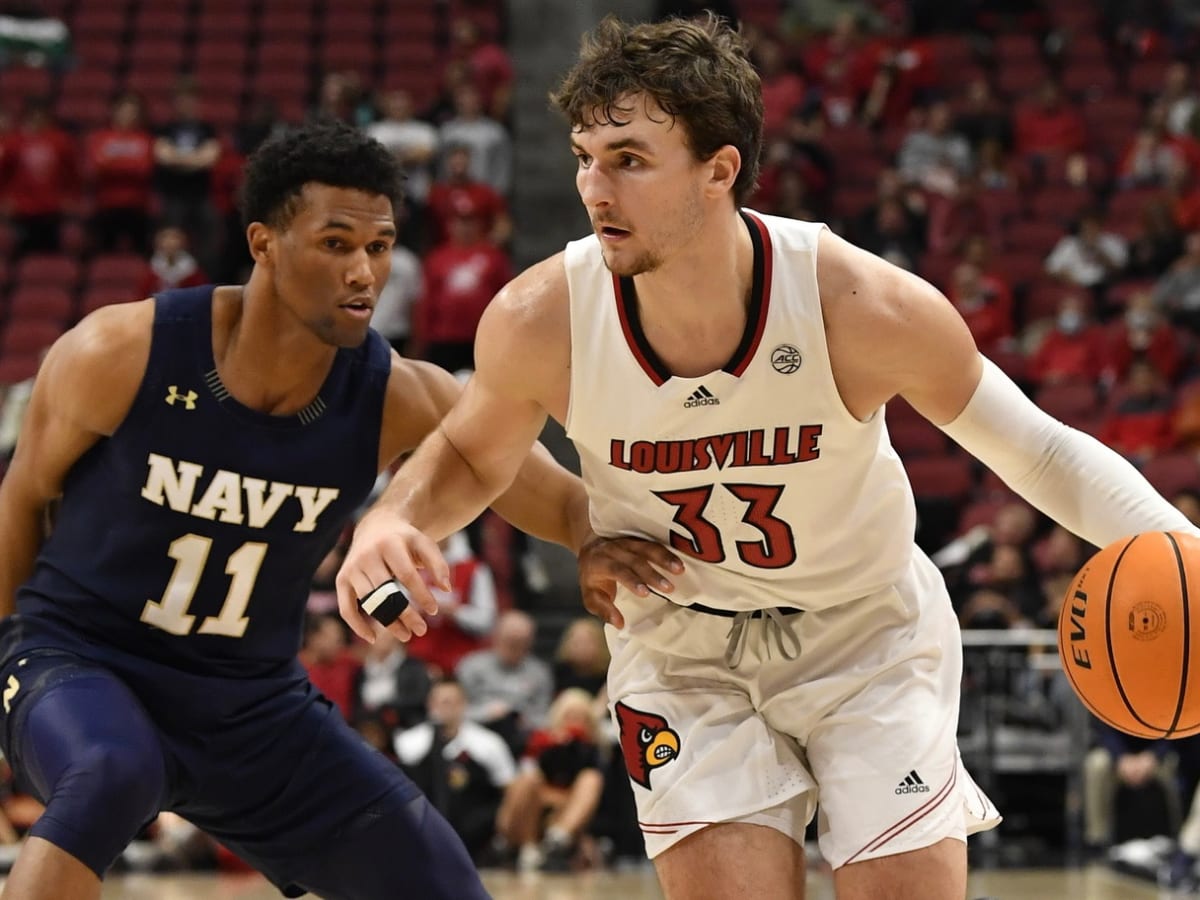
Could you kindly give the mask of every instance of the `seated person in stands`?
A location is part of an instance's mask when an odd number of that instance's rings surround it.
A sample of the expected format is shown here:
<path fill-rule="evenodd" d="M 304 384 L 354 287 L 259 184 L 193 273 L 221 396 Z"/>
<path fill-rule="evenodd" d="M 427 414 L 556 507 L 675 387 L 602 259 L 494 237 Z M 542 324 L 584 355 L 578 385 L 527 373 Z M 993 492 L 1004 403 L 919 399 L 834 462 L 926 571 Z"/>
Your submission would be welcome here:
<path fill-rule="evenodd" d="M 582 840 L 599 804 L 604 783 L 593 696 L 580 688 L 569 688 L 561 693 L 550 707 L 546 728 L 535 730 L 531 735 L 521 762 L 520 772 L 506 791 L 498 819 L 499 832 L 510 847 L 518 847 L 518 867 L 522 870 L 569 870 L 575 861 L 588 855 L 587 842 Z"/>

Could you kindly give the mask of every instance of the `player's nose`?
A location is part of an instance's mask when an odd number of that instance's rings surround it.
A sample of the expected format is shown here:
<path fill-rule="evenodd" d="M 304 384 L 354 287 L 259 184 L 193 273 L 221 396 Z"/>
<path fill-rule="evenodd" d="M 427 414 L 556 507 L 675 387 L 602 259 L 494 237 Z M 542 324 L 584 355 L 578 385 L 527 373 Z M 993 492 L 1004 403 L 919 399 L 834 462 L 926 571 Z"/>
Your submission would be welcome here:
<path fill-rule="evenodd" d="M 587 169 L 580 169 L 577 174 L 577 188 L 583 203 L 589 210 L 602 208 L 612 201 L 609 181 L 600 170 L 599 166 L 594 165 Z"/>
<path fill-rule="evenodd" d="M 346 271 L 346 281 L 348 285 L 366 287 L 375 283 L 375 276 L 370 263 L 370 258 L 365 249 L 361 249 L 350 257 L 350 263 Z"/>

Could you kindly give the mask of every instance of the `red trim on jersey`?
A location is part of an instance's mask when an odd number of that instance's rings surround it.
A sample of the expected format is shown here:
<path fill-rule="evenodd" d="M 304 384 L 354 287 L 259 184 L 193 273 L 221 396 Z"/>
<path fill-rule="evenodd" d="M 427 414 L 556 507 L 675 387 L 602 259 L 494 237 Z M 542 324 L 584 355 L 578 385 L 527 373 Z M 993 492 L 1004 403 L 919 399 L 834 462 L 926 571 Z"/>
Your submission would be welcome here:
<path fill-rule="evenodd" d="M 619 319 L 623 334 L 628 347 L 641 367 L 656 386 L 661 386 L 665 383 L 666 379 L 656 368 L 652 361 L 645 356 L 635 334 L 634 327 L 630 321 L 627 309 L 628 304 L 632 302 L 632 298 L 625 297 L 621 285 L 621 279 L 613 273 L 612 282 Z"/>
<path fill-rule="evenodd" d="M 732 368 L 726 367 L 733 374 L 740 377 L 744 372 L 755 355 L 764 333 L 767 320 L 772 283 L 773 252 L 769 231 L 761 219 L 749 213 L 744 213 L 744 217 L 757 228 L 761 241 L 762 276 L 759 285 L 760 295 L 757 305 L 752 297 L 751 309 L 758 308 L 758 317 L 754 327 L 753 338 L 740 359 Z"/>
<path fill-rule="evenodd" d="M 958 768 L 956 764 L 949 780 L 936 794 L 920 807 L 887 829 L 847 859 L 845 864 L 851 863 L 864 853 L 876 850 L 892 840 L 924 818 L 945 800 L 951 793 L 956 782 Z"/>

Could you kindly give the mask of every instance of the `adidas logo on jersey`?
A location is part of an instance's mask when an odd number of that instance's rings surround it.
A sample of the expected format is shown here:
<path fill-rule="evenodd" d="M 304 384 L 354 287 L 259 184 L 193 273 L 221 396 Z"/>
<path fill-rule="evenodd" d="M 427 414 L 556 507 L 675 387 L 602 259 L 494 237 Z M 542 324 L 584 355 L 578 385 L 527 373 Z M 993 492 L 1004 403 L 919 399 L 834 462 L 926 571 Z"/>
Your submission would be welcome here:
<path fill-rule="evenodd" d="M 915 793 L 925 793 L 931 790 L 923 781 L 915 770 L 912 770 L 899 785 L 895 788 L 895 794 L 899 795 Z"/>
<path fill-rule="evenodd" d="M 719 405 L 720 401 L 707 388 L 702 385 L 688 397 L 684 404 L 684 408 Z"/>

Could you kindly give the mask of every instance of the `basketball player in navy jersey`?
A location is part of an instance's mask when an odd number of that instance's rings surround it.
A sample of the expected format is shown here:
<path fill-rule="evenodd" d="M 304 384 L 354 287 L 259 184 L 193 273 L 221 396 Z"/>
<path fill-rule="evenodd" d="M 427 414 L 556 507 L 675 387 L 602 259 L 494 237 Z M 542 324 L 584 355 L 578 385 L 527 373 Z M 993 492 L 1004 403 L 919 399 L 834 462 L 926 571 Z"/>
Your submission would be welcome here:
<path fill-rule="evenodd" d="M 999 369 L 979 355 L 961 318 L 937 289 L 815 225 L 741 210 L 756 181 L 762 126 L 761 87 L 738 36 L 714 19 L 631 26 L 609 19 L 585 39 L 580 58 L 553 98 L 570 122 L 578 189 L 595 232 L 517 277 L 492 303 L 476 335 L 477 370 L 458 403 L 362 521 L 338 578 L 340 607 L 349 619 L 361 615 L 352 602 L 394 575 L 424 605 L 430 598 L 414 566 L 447 571 L 433 541 L 459 527 L 509 484 L 549 414 L 562 422 L 580 453 L 595 534 L 580 558 L 615 553 L 607 540 L 630 535 L 662 542 L 689 559 L 671 589 L 650 574 L 633 591 L 592 569 L 581 574 L 586 602 L 609 622 L 609 693 L 646 843 L 668 898 L 804 897 L 804 829 L 820 800 L 819 842 L 841 900 L 962 900 L 967 884 L 966 835 L 996 823 L 999 815 L 962 766 L 955 744 L 962 646 L 941 574 L 916 546 L 913 492 L 884 428 L 883 404 L 899 394 L 1050 516 L 1097 546 L 1145 529 L 1192 529 L 1119 455 L 1040 412 Z"/>
<path fill-rule="evenodd" d="M 286 895 L 371 900 L 486 897 L 457 835 L 391 762 L 367 747 L 309 682 L 295 658 L 312 573 L 386 465 L 424 439 L 460 392 L 453 376 L 426 364 L 400 359 L 368 325 L 373 306 L 388 273 L 402 173 L 385 148 L 347 125 L 310 125 L 263 146 L 247 165 L 244 214 L 254 269 L 247 285 L 173 290 L 144 301 L 107 307 L 84 319 L 53 346 L 39 373 L 16 455 L 0 488 L 0 601 L 9 615 L 0 625 L 0 742 L 22 785 L 47 804 L 6 883 L 4 898 L 98 898 L 104 872 L 141 828 L 163 810 L 178 811 L 267 875 Z M 520 527 L 570 546 L 588 531 L 583 486 L 541 450 L 497 508 Z M 52 531 L 43 539 L 43 517 L 52 501 L 61 500 Z M 424 631 L 424 620 L 410 612 L 414 630 Z"/>

